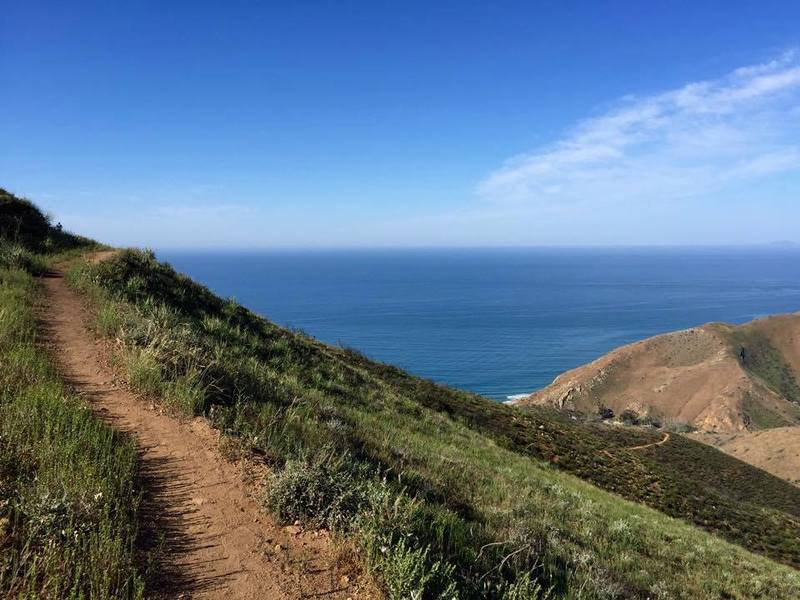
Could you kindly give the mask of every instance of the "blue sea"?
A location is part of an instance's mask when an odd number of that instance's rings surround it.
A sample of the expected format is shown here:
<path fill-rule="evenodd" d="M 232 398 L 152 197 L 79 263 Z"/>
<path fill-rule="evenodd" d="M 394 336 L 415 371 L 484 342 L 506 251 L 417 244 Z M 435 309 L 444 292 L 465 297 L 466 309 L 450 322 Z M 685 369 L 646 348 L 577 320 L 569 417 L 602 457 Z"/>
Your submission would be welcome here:
<path fill-rule="evenodd" d="M 800 311 L 800 249 L 789 247 L 755 247 L 751 248 L 531 249 L 285 250 L 242 252 L 162 250 L 157 255 L 226 298 L 230 297 L 279 324 L 298 329 L 324 341 L 358 349 L 370 357 L 402 367 L 418 375 L 500 400 L 546 386 L 560 373 L 591 360 L 614 348 L 652 335 L 714 321 L 740 323 L 768 314 Z"/>

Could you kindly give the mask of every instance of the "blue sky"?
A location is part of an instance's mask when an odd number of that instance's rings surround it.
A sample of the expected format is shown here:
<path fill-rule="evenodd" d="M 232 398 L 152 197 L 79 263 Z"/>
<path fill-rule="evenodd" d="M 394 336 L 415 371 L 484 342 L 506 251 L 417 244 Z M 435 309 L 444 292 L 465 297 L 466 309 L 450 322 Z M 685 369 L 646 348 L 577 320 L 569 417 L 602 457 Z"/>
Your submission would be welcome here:
<path fill-rule="evenodd" d="M 117 244 L 178 247 L 656 244 L 757 243 L 800 238 L 800 2 L 294 2 L 5 2 L 0 28 L 0 73 L 4 86 L 0 102 L 0 185 L 40 203 L 71 229 Z"/>

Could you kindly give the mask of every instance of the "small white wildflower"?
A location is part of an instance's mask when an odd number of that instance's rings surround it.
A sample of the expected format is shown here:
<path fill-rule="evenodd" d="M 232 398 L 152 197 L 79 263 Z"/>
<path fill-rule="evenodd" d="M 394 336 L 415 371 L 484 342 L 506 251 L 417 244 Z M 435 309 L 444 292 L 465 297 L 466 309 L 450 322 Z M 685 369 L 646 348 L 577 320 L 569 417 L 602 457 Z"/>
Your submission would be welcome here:
<path fill-rule="evenodd" d="M 629 524 L 625 519 L 621 519 L 612 523 L 609 529 L 612 533 L 623 533 L 627 532 L 630 528 Z"/>

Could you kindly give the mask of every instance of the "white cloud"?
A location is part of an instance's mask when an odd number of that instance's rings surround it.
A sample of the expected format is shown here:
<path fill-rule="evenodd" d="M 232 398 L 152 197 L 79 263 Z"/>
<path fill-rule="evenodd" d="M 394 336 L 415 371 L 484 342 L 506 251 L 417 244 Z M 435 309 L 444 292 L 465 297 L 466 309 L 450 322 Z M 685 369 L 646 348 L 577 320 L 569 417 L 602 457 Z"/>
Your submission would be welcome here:
<path fill-rule="evenodd" d="M 720 79 L 690 83 L 681 88 L 650 96 L 623 98 L 612 110 L 579 123 L 554 144 L 511 159 L 481 182 L 478 189 L 481 195 L 495 203 L 538 206 L 555 202 L 637 202 L 697 198 L 755 179 L 800 170 L 800 53 L 792 50 L 769 62 L 740 68 Z"/>

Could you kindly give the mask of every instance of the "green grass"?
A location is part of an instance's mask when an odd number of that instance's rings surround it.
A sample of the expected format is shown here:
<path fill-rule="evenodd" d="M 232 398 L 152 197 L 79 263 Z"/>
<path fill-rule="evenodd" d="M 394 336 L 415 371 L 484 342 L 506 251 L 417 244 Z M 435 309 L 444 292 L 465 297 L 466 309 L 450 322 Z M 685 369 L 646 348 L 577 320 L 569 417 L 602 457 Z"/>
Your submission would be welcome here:
<path fill-rule="evenodd" d="M 800 565 L 800 518 L 781 509 L 788 505 L 800 506 L 800 490 L 777 478 L 764 474 L 763 483 L 779 493 L 789 499 L 778 508 L 738 499 L 727 490 L 723 491 L 712 486 L 701 476 L 696 476 L 691 469 L 677 462 L 665 468 L 649 460 L 639 451 L 625 451 L 623 447 L 638 445 L 640 440 L 633 439 L 621 444 L 617 451 L 609 452 L 608 443 L 598 430 L 549 418 L 549 411 L 527 410 L 524 417 L 505 407 L 476 399 L 461 398 L 460 402 L 454 398 L 442 394 L 435 403 L 451 414 L 456 414 L 506 447 L 540 460 L 545 460 L 602 488 L 700 526 L 749 549 L 794 566 Z M 751 471 L 759 471 L 712 449 L 719 461 L 728 461 Z M 699 450 L 706 448 L 695 441 L 685 440 Z M 625 435 L 630 434 L 630 428 L 621 428 Z M 660 434 L 648 442 L 663 438 Z"/>
<path fill-rule="evenodd" d="M 93 300 L 104 329 L 120 340 L 121 361 L 136 386 L 164 395 L 176 385 L 172 403 L 180 410 L 207 415 L 218 428 L 272 467 L 265 504 L 281 518 L 328 526 L 359 543 L 365 563 L 391 598 L 483 597 L 530 598 L 548 595 L 571 598 L 791 598 L 800 596 L 800 576 L 794 570 L 719 539 L 692 524 L 787 564 L 800 564 L 800 521 L 785 505 L 800 498 L 781 488 L 773 500 L 758 501 L 751 492 L 734 496 L 719 478 L 707 484 L 675 462 L 663 462 L 622 449 L 592 429 L 536 412 L 524 413 L 470 394 L 441 387 L 345 349 L 332 347 L 279 327 L 212 293 L 144 253 L 128 251 L 98 265 L 77 267 L 69 281 Z M 773 489 L 774 477 L 760 482 Z"/>
<path fill-rule="evenodd" d="M 796 423 L 763 405 L 762 403 L 754 400 L 749 392 L 743 399 L 742 410 L 749 420 L 748 428 L 757 429 L 766 429 L 793 425 Z"/>
<path fill-rule="evenodd" d="M 31 203 L 0 189 L 0 380 L 0 594 L 4 597 L 37 598 L 142 598 L 144 593 L 144 579 L 139 571 L 136 545 L 139 492 L 136 449 L 132 443 L 92 416 L 86 404 L 66 389 L 37 337 L 34 309 L 39 292 L 37 282 L 31 275 L 45 273 L 53 261 L 77 256 L 99 246 L 90 240 L 69 234 L 56 226 Z"/>
<path fill-rule="evenodd" d="M 800 518 L 800 506 L 798 488 L 783 480 L 739 460 L 731 460 L 729 456 L 708 445 L 700 443 L 683 436 L 672 434 L 669 441 L 665 444 L 635 451 L 640 460 L 653 472 L 680 472 L 689 480 L 702 483 L 706 490 L 732 504 L 739 504 L 754 512 L 752 505 L 767 510 L 763 517 L 771 511 L 776 511 Z M 644 445 L 663 440 L 663 432 L 653 429 L 593 425 L 587 426 L 594 434 L 606 440 L 608 451 L 615 452 L 634 445 Z"/>
<path fill-rule="evenodd" d="M 770 344 L 769 340 L 762 334 L 748 327 L 742 327 L 733 330 L 727 335 L 743 367 L 762 381 L 770 389 L 781 396 L 793 402 L 800 404 L 800 386 L 796 380 L 791 368 L 786 362 L 780 352 Z"/>
<path fill-rule="evenodd" d="M 23 270 L 0 268 L 0 473 L 0 595 L 4 597 L 47 598 L 142 598 L 144 582 L 136 566 L 137 509 L 140 495 L 137 485 L 137 455 L 133 444 L 94 418 L 85 404 L 66 390 L 37 340 L 34 307 L 37 291 L 35 280 Z"/>
<path fill-rule="evenodd" d="M 24 246 L 0 238 L 0 268 L 12 269 L 16 269 L 36 274 L 40 274 L 46 272 L 46 262 L 43 257 L 29 250 Z"/>

